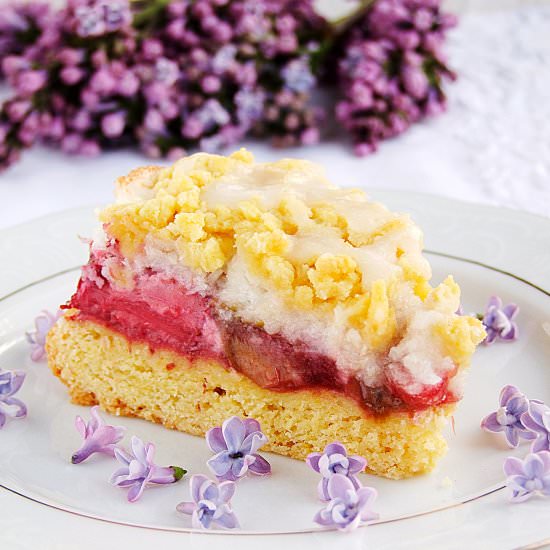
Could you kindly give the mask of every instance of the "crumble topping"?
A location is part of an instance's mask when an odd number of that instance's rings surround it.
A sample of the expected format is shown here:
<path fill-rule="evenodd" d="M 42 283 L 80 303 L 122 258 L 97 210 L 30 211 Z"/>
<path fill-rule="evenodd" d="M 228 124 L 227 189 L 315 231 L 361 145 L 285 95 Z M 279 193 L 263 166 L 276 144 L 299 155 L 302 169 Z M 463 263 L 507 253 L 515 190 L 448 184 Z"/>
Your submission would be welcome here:
<path fill-rule="evenodd" d="M 466 365 L 477 344 L 485 337 L 480 321 L 455 314 L 460 302 L 460 289 L 451 276 L 434 288 L 428 283 L 432 272 L 422 253 L 422 233 L 407 215 L 392 213 L 379 203 L 369 201 L 363 190 L 338 188 L 327 181 L 320 167 L 306 161 L 286 159 L 270 163 L 255 163 L 249 151 L 241 150 L 227 157 L 200 153 L 180 160 L 168 168 L 150 167 L 118 181 L 117 202 L 99 214 L 109 241 L 114 239 L 137 272 L 151 266 L 181 278 L 200 292 L 214 288 L 219 302 L 243 320 L 263 327 L 268 333 L 281 333 L 291 340 L 298 339 L 335 358 L 341 370 L 364 377 L 367 384 L 378 382 L 387 373 L 396 385 L 413 394 L 455 376 L 457 365 Z M 380 357 L 389 357 L 393 363 L 387 366 Z"/>

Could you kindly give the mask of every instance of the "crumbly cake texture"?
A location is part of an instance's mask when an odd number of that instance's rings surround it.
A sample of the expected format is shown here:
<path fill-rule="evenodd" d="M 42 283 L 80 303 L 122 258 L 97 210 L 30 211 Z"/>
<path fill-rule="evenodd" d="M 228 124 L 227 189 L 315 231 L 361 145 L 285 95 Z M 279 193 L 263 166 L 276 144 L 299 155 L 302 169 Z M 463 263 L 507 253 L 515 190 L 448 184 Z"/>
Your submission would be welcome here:
<path fill-rule="evenodd" d="M 270 441 L 265 449 L 297 459 L 305 459 L 309 453 L 322 450 L 329 443 L 339 439 L 351 454 L 359 454 L 367 459 L 369 472 L 391 478 L 403 478 L 430 471 L 447 449 L 447 443 L 440 433 L 455 405 L 430 408 L 414 414 L 398 413 L 382 418 L 368 417 L 356 402 L 329 390 L 305 390 L 286 392 L 275 392 L 261 388 L 245 376 L 228 370 L 216 361 L 190 361 L 175 353 L 163 350 L 152 353 L 146 344 L 129 343 L 123 336 L 93 322 L 72 320 L 70 311 L 52 330 L 48 336 L 47 347 L 50 368 L 68 387 L 73 402 L 82 405 L 100 405 L 103 410 L 115 415 L 134 416 L 165 425 L 165 427 L 203 436 L 207 430 L 233 415 L 256 418 Z"/>
<path fill-rule="evenodd" d="M 167 167 L 143 167 L 116 181 L 116 202 L 100 212 L 101 226 L 92 241 L 90 263 L 84 267 L 79 287 L 66 314 L 50 332 L 47 345 L 50 368 L 68 387 L 74 402 L 84 404 L 97 403 L 112 413 L 138 416 L 198 435 L 234 414 L 258 418 L 274 451 L 301 459 L 335 439 L 344 442 L 350 452 L 364 455 L 372 471 L 389 477 L 404 477 L 430 470 L 447 447 L 440 430 L 463 392 L 464 374 L 476 346 L 486 336 L 480 320 L 457 314 L 461 291 L 451 276 L 432 287 L 430 266 L 422 254 L 422 233 L 407 215 L 393 213 L 358 190 L 337 188 L 328 181 L 319 167 L 306 161 L 286 159 L 271 163 L 255 163 L 252 155 L 243 149 L 227 157 L 199 153 Z M 190 335 L 190 345 L 182 343 L 181 333 Z"/>

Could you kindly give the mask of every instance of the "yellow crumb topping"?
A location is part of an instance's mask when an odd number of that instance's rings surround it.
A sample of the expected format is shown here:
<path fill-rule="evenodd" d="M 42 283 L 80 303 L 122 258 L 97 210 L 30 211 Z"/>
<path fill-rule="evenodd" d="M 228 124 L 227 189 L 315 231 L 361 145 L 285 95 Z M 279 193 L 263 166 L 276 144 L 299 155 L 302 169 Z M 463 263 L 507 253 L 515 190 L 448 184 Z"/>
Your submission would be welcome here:
<path fill-rule="evenodd" d="M 451 277 L 434 289 L 429 284 L 430 271 L 422 255 L 422 235 L 407 216 L 390 213 L 384 206 L 368 201 L 363 191 L 339 189 L 329 184 L 308 161 L 285 159 L 271 163 L 255 164 L 251 152 L 241 149 L 228 157 L 200 154 L 185 158 L 166 168 L 146 171 L 149 180 L 134 188 L 129 177 L 118 180 L 120 201 L 104 209 L 100 216 L 108 234 L 119 242 L 123 254 L 131 258 L 142 251 L 148 239 L 173 242 L 180 262 L 206 274 L 225 270 L 235 254 L 246 263 L 247 270 L 277 292 L 290 307 L 330 312 L 338 307 L 351 328 L 356 328 L 376 351 L 389 346 L 397 330 L 394 299 L 396 287 L 406 284 L 426 307 L 451 315 L 459 306 L 459 288 Z M 449 318 L 447 324 L 436 329 L 451 357 L 461 360 L 471 353 L 479 338 L 479 326 L 473 321 L 456 321 Z"/>
<path fill-rule="evenodd" d="M 396 328 L 396 323 L 394 313 L 390 305 L 390 290 L 386 285 L 385 281 L 379 280 L 372 285 L 371 291 L 358 297 L 350 308 L 350 313 L 348 320 L 353 327 L 359 329 L 366 338 L 372 348 L 377 349 L 387 347 L 390 343 L 394 335 Z"/>
<path fill-rule="evenodd" d="M 450 357 L 456 364 L 466 364 L 473 353 L 477 345 L 482 342 L 486 335 L 485 331 L 482 324 L 478 319 L 468 316 L 453 315 L 434 325 L 434 332 L 441 340 L 445 354 Z"/>

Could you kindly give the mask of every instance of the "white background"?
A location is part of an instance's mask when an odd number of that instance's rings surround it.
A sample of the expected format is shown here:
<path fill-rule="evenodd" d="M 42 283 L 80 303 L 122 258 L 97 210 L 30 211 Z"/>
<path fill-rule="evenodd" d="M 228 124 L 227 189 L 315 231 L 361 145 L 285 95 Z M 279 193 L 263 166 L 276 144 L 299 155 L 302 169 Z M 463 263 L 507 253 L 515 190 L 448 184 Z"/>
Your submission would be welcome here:
<path fill-rule="evenodd" d="M 445 4 L 461 16 L 459 27 L 450 33 L 448 49 L 451 66 L 459 73 L 459 80 L 448 87 L 450 109 L 443 116 L 417 125 L 404 135 L 382 144 L 378 153 L 366 158 L 355 158 L 345 134 L 333 135 L 318 146 L 280 151 L 258 142 L 245 143 L 261 161 L 287 156 L 300 156 L 322 163 L 333 180 L 340 185 L 360 186 L 372 189 L 391 189 L 420 191 L 475 202 L 507 206 L 550 216 L 550 2 L 545 0 L 453 0 Z M 70 157 L 51 149 L 38 148 L 24 155 L 20 163 L 0 175 L 0 229 L 49 213 L 81 205 L 102 204 L 111 201 L 113 180 L 136 166 L 151 162 L 136 151 L 124 151 L 106 154 L 96 159 Z M 319 0 L 319 5 L 327 13 L 337 16 L 354 4 L 350 1 Z"/>

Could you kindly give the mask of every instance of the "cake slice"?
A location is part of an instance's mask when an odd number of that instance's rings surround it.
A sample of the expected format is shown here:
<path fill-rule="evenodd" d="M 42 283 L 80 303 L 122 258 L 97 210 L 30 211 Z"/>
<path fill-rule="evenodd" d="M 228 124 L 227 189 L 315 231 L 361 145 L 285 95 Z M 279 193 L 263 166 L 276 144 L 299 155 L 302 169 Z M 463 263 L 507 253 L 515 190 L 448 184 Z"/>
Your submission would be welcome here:
<path fill-rule="evenodd" d="M 257 418 L 269 439 L 270 451 L 301 459 L 337 439 L 352 453 L 366 457 L 370 472 L 396 479 L 429 471 L 447 448 L 441 430 L 462 394 L 465 370 L 477 344 L 485 337 L 480 321 L 457 313 L 460 290 L 451 277 L 432 288 L 430 266 L 422 254 L 422 233 L 407 215 L 392 213 L 359 190 L 341 189 L 330 184 L 319 167 L 306 161 L 284 159 L 273 163 L 258 163 L 244 149 L 226 157 L 199 153 L 168 166 L 137 169 L 116 182 L 116 202 L 100 212 L 101 227 L 91 243 L 89 264 L 84 266 L 78 287 L 47 339 L 47 352 L 51 370 L 67 385 L 74 404 L 98 405 L 112 414 L 139 417 L 199 436 L 232 415 Z"/>

